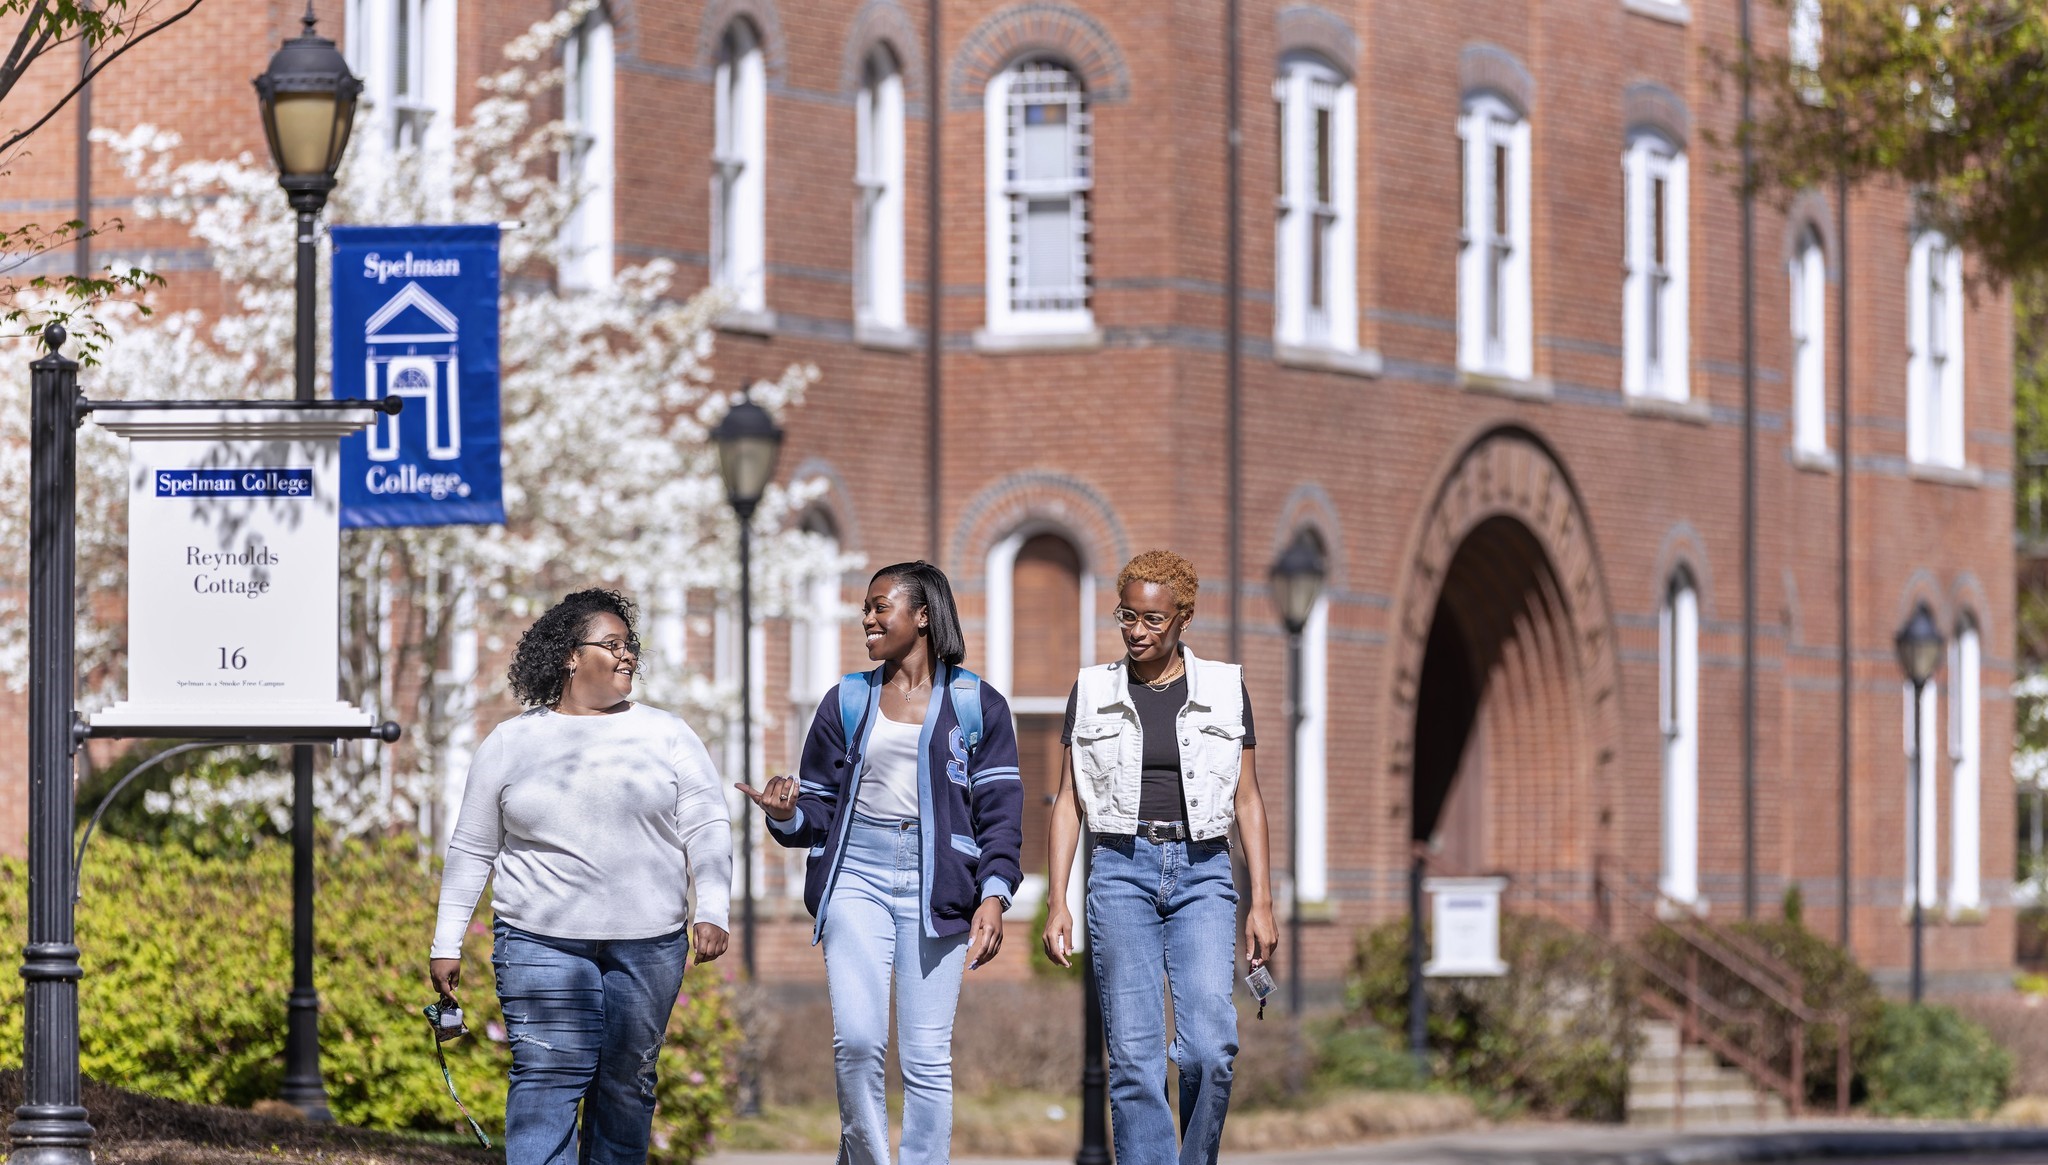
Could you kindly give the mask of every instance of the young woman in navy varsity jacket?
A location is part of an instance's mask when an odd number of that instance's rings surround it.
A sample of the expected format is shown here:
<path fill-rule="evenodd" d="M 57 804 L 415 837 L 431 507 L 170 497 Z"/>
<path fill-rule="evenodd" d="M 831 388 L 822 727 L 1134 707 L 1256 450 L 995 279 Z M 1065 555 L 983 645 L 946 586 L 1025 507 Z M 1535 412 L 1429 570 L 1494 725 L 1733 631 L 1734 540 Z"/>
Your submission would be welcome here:
<path fill-rule="evenodd" d="M 966 648 L 949 582 L 938 568 L 918 561 L 886 567 L 873 577 L 861 612 L 872 671 L 847 675 L 822 701 L 801 753 L 799 776 L 774 776 L 761 791 L 738 787 L 767 814 L 773 835 L 785 846 L 810 848 L 804 899 L 816 922 L 813 942 L 823 941 L 834 1020 L 834 1047 L 842 1125 L 841 1163 L 887 1165 L 890 1157 L 883 1075 L 892 974 L 895 980 L 899 1051 L 905 1095 L 900 1165 L 942 1165 L 949 1157 L 951 1128 L 951 1035 L 962 972 L 994 958 L 1003 942 L 1002 916 L 1020 879 L 1022 793 L 1011 713 L 1003 695 L 960 666 Z"/>

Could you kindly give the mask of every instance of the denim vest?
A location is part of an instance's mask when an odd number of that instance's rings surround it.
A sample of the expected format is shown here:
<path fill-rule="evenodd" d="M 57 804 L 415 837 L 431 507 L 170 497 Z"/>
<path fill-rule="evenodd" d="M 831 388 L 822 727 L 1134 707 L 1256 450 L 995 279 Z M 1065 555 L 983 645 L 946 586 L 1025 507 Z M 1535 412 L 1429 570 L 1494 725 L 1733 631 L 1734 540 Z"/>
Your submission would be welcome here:
<path fill-rule="evenodd" d="M 1080 670 L 1072 742 L 1075 787 L 1089 829 L 1098 834 L 1128 834 L 1137 832 L 1143 752 L 1142 723 L 1129 694 L 1127 662 L 1121 661 Z M 1188 682 L 1186 702 L 1177 716 L 1183 791 L 1191 837 L 1202 841 L 1224 837 L 1234 819 L 1234 802 L 1241 769 L 1244 730 L 1240 665 L 1201 660 L 1182 644 Z"/>

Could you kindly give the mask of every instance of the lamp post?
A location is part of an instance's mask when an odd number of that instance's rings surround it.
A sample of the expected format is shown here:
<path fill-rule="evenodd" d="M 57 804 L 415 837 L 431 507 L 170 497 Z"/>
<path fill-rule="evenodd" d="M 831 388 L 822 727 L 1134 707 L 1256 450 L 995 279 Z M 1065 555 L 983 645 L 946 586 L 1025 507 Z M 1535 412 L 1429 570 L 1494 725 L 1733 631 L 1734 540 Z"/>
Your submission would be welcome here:
<path fill-rule="evenodd" d="M 719 469 L 729 501 L 738 519 L 741 687 L 742 782 L 752 785 L 751 532 L 751 518 L 774 472 L 784 434 L 766 410 L 746 397 L 736 404 L 709 434 L 718 452 Z M 743 967 L 748 981 L 755 979 L 755 918 L 753 884 L 752 818 L 744 818 L 747 822 L 742 854 L 742 886 L 741 918 Z"/>
<path fill-rule="evenodd" d="M 1940 664 L 1944 647 L 1944 640 L 1925 602 L 1919 605 L 1894 639 L 1897 656 L 1912 690 L 1912 747 L 1909 762 L 1909 798 L 1910 806 L 1909 877 L 1911 909 L 1911 952 L 1910 1001 L 1917 1006 L 1923 995 L 1923 949 L 1924 931 L 1921 870 L 1922 856 L 1922 813 L 1921 765 L 1924 731 L 1921 694 Z"/>
<path fill-rule="evenodd" d="M 1289 813 L 1290 880 L 1288 985 L 1290 1014 L 1298 1016 L 1301 1010 L 1302 946 L 1301 941 L 1301 898 L 1299 877 L 1301 822 L 1300 747 L 1302 672 L 1302 634 L 1324 586 L 1325 566 L 1319 549 L 1306 534 L 1297 537 L 1271 568 L 1269 580 L 1272 599 L 1288 637 Z"/>
<path fill-rule="evenodd" d="M 297 218 L 295 400 L 312 401 L 315 395 L 316 293 L 315 221 L 336 183 L 335 175 L 347 145 L 361 85 L 332 41 L 315 34 L 316 20 L 309 0 L 299 36 L 285 41 L 271 59 L 264 74 L 254 79 L 266 138 L 283 189 Z M 293 745 L 293 841 L 294 985 L 289 1000 L 285 1071 L 280 1096 L 313 1120 L 332 1120 L 321 1075 L 317 1024 L 319 1001 L 313 978 L 314 938 L 314 801 L 312 745 Z"/>

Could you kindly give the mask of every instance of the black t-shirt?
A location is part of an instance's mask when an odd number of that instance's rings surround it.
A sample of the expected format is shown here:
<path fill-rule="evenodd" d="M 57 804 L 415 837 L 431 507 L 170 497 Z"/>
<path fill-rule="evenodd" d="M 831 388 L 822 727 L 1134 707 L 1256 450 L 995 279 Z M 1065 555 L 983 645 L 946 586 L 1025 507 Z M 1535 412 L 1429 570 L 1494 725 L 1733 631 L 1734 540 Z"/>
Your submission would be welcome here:
<path fill-rule="evenodd" d="M 1187 818 L 1184 802 L 1176 717 L 1187 702 L 1187 680 L 1184 674 L 1160 691 L 1142 683 L 1127 683 L 1141 726 L 1143 743 L 1139 821 L 1185 822 Z M 1062 734 L 1062 745 L 1072 745 L 1078 698 L 1078 684 L 1070 691 Z M 1243 747 L 1250 750 L 1256 746 L 1251 703 L 1241 684 L 1244 732 Z"/>

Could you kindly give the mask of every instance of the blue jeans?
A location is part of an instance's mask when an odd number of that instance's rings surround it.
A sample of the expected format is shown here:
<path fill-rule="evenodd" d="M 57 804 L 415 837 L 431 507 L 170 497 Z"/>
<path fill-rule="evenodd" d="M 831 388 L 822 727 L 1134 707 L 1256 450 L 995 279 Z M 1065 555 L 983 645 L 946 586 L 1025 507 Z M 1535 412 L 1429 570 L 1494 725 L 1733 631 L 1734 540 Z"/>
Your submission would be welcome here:
<path fill-rule="evenodd" d="M 967 934 L 936 939 L 923 935 L 919 828 L 916 821 L 883 821 L 856 814 L 846 839 L 822 935 L 834 1027 L 834 1054 L 842 1133 L 838 1162 L 854 1165 L 886 1165 L 890 1158 L 884 1072 L 892 976 L 895 988 L 900 1067 L 905 1091 L 900 1165 L 942 1165 L 949 1160 L 952 1125 L 951 1039 L 968 941 Z"/>
<path fill-rule="evenodd" d="M 680 989 L 688 950 L 685 932 L 641 940 L 582 940 L 555 938 L 525 932 L 496 921 L 493 967 L 513 1058 L 506 1101 L 506 1165 L 645 1165 L 656 1098 L 656 1067 L 669 1018 Z M 582 1106 L 582 1135 L 578 1135 L 578 1106 Z"/>
<path fill-rule="evenodd" d="M 1228 1106 L 1237 1044 L 1237 1019 L 1233 999 L 1237 899 L 1228 844 L 1225 840 L 1152 843 L 1138 836 L 1097 836 L 1087 880 L 1087 924 L 1105 1029 L 1116 1165 L 1165 1165 L 1176 1161 L 1175 1121 L 1167 1100 L 1164 1048 L 1178 1067 L 1180 1088 L 1178 1165 L 1215 1165 Z M 1170 983 L 1176 1032 L 1167 1049 L 1164 1009 Z"/>

